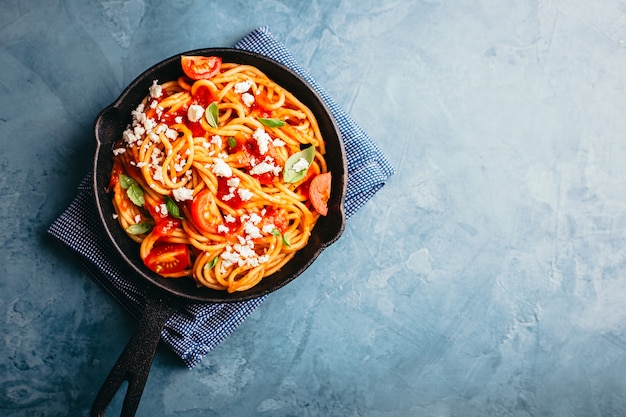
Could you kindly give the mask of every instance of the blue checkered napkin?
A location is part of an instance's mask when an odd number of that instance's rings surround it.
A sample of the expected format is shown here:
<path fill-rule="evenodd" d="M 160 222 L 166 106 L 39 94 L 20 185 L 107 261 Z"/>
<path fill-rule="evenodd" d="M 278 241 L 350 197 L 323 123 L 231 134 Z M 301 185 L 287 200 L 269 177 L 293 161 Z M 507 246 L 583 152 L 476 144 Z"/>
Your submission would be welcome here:
<path fill-rule="evenodd" d="M 139 280 L 132 279 L 133 271 L 118 255 L 108 241 L 98 216 L 93 194 L 91 176 L 87 176 L 79 186 L 77 195 L 65 212 L 50 226 L 48 233 L 68 248 L 78 261 L 107 292 L 133 315 L 138 318 L 143 307 L 145 287 Z M 317 84 L 306 71 L 301 68 L 284 46 L 274 38 L 268 28 L 261 27 L 242 39 L 235 47 L 263 54 L 269 56 L 293 69 L 309 82 L 327 103 L 337 122 L 345 145 L 348 167 L 348 188 L 345 206 L 347 218 L 355 212 L 382 187 L 387 179 L 394 171 L 387 159 L 367 135 Z M 256 307 L 261 304 L 265 297 L 236 303 L 190 304 L 173 315 L 168 321 L 162 333 L 162 340 L 192 369 L 203 357 L 241 324 Z"/>

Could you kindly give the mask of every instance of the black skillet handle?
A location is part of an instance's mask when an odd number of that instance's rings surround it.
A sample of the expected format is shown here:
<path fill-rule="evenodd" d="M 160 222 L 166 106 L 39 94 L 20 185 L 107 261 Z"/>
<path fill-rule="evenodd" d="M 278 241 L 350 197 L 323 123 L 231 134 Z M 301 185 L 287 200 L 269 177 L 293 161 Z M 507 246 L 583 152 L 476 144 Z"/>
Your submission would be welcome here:
<path fill-rule="evenodd" d="M 156 351 L 162 331 L 168 319 L 174 313 L 174 307 L 157 297 L 147 296 L 144 310 L 136 331 L 129 341 L 101 387 L 92 406 L 90 417 L 105 417 L 107 408 L 118 391 L 124 381 L 129 381 L 121 412 L 121 417 L 130 417 L 135 415 Z"/>

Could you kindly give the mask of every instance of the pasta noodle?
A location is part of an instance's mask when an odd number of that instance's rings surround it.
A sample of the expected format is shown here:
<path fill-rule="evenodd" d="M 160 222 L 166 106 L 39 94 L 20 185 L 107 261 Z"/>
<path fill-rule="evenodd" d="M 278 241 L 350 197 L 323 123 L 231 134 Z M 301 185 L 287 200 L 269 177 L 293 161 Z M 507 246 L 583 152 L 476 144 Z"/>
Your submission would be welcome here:
<path fill-rule="evenodd" d="M 139 253 L 146 266 L 166 278 L 192 277 L 199 286 L 231 292 L 250 289 L 267 276 L 277 271 L 308 243 L 310 234 L 320 215 L 326 215 L 325 208 L 311 198 L 313 193 L 325 203 L 331 190 L 314 187 L 316 177 L 329 176 L 325 159 L 325 143 L 313 113 L 293 95 L 253 66 L 218 62 L 210 76 L 189 77 L 183 56 L 182 65 L 186 75 L 160 84 L 155 80 L 143 100 L 132 113 L 132 121 L 113 148 L 114 160 L 110 184 L 112 199 L 118 221 L 129 237 L 139 243 Z M 193 57 L 197 60 L 217 58 Z"/>

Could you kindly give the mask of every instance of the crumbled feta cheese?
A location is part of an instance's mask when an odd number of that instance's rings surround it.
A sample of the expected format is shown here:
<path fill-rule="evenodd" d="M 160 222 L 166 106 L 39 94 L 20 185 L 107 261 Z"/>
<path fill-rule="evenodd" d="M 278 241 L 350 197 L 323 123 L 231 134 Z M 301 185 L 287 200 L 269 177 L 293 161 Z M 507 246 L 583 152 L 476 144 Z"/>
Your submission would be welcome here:
<path fill-rule="evenodd" d="M 231 177 L 232 175 L 232 170 L 230 166 L 223 160 L 219 158 L 215 158 L 214 161 L 212 168 L 212 172 L 216 175 L 226 177 Z"/>
<path fill-rule="evenodd" d="M 272 223 L 267 223 L 269 224 L 265 224 L 262 228 L 262 232 L 266 234 L 269 234 L 273 232 L 276 228 L 276 226 Z"/>
<path fill-rule="evenodd" d="M 285 145 L 286 144 L 283 140 L 279 139 L 274 139 L 272 143 L 275 147 L 280 147 Z"/>
<path fill-rule="evenodd" d="M 189 189 L 184 187 L 180 187 L 173 190 L 172 189 L 172 193 L 176 201 L 180 201 L 179 202 L 193 199 L 193 189 Z"/>
<path fill-rule="evenodd" d="M 238 244 L 228 245 L 225 250 L 220 256 L 222 259 L 222 267 L 226 268 L 235 264 L 239 266 L 248 266 L 255 267 L 269 260 L 269 256 L 267 254 L 259 256 L 255 251 L 254 244 L 252 241 L 244 241 Z"/>
<path fill-rule="evenodd" d="M 250 88 L 252 84 L 249 80 L 246 80 L 235 84 L 234 89 L 235 93 L 239 94 L 247 92 Z"/>
<path fill-rule="evenodd" d="M 260 175 L 266 173 L 271 172 L 275 175 L 279 175 L 282 169 L 281 167 L 273 164 L 271 158 L 266 158 L 266 160 L 258 164 L 251 169 L 248 173 L 255 175 Z"/>
<path fill-rule="evenodd" d="M 296 172 L 300 172 L 305 170 L 308 169 L 309 165 L 308 161 L 305 159 L 304 158 L 300 158 L 292 167 L 292 170 Z"/>
<path fill-rule="evenodd" d="M 183 158 L 180 158 L 177 154 L 177 158 L 174 164 L 175 171 L 178 172 L 182 172 L 187 162 L 187 160 Z"/>
<path fill-rule="evenodd" d="M 230 223 L 234 222 L 237 220 L 231 214 L 227 214 L 224 218 L 225 222 Z"/>
<path fill-rule="evenodd" d="M 165 216 L 168 214 L 167 205 L 164 203 L 160 204 L 155 206 L 155 212 L 164 216 Z"/>
<path fill-rule="evenodd" d="M 131 112 L 131 113 L 133 120 L 139 123 L 143 123 L 146 119 L 146 114 L 143 112 L 145 107 L 144 104 L 139 104 L 134 111 Z"/>
<path fill-rule="evenodd" d="M 241 259 L 240 255 L 232 251 L 232 247 L 231 246 L 227 246 L 227 250 L 223 252 L 220 256 L 222 259 L 222 265 L 227 268 L 234 264 L 239 262 Z"/>
<path fill-rule="evenodd" d="M 272 140 L 270 136 L 265 130 L 261 128 L 257 128 L 253 134 L 253 137 L 256 141 L 260 152 L 263 156 L 267 153 L 269 144 Z"/>
<path fill-rule="evenodd" d="M 251 213 L 249 217 L 249 222 L 255 225 L 256 225 L 262 221 L 262 217 L 255 213 Z"/>
<path fill-rule="evenodd" d="M 140 223 L 141 219 L 141 216 L 138 214 L 134 217 L 135 223 Z"/>
<path fill-rule="evenodd" d="M 217 135 L 213 135 L 211 139 L 211 144 L 215 144 L 216 146 L 221 147 L 222 145 L 222 140 L 221 136 Z"/>
<path fill-rule="evenodd" d="M 238 194 L 242 201 L 247 201 L 251 199 L 254 195 L 252 192 L 247 189 L 242 188 L 237 190 Z"/>
<path fill-rule="evenodd" d="M 174 117 L 176 118 L 174 119 L 176 123 L 182 123 L 183 121 L 183 120 L 182 116 L 176 116 L 178 117 Z"/>
<path fill-rule="evenodd" d="M 230 187 L 235 187 L 239 186 L 240 183 L 240 179 L 238 177 L 234 176 L 234 177 L 228 179 L 227 181 L 227 185 Z"/>
<path fill-rule="evenodd" d="M 153 119 L 151 118 L 149 118 L 145 120 L 144 125 L 144 129 L 147 131 L 151 131 L 157 126 L 157 122 Z"/>
<path fill-rule="evenodd" d="M 254 175 L 259 175 L 272 171 L 273 167 L 274 166 L 265 162 L 261 162 L 261 163 L 252 168 L 249 172 Z"/>
<path fill-rule="evenodd" d="M 227 226 L 220 224 L 217 229 L 218 233 L 228 233 L 230 230 Z"/>
<path fill-rule="evenodd" d="M 175 139 L 178 137 L 178 133 L 174 130 L 169 128 L 167 128 L 165 132 L 166 137 L 169 139 Z"/>
<path fill-rule="evenodd" d="M 188 119 L 193 122 L 196 122 L 200 120 L 204 114 L 205 110 L 203 107 L 197 104 L 192 104 L 189 108 L 187 114 Z"/>
<path fill-rule="evenodd" d="M 244 222 L 244 230 L 246 234 L 247 234 L 249 238 L 253 239 L 262 237 L 262 234 L 260 233 L 260 229 L 255 225 L 250 222 L 246 222 L 245 224 Z"/>
<path fill-rule="evenodd" d="M 244 93 L 243 95 L 242 93 L 242 99 L 245 105 L 248 107 L 252 106 L 253 103 L 254 105 L 255 100 L 254 96 L 252 94 L 248 93 Z"/>
<path fill-rule="evenodd" d="M 133 132 L 136 137 L 140 137 L 145 133 L 145 129 L 141 126 L 138 125 L 133 127 Z"/>
<path fill-rule="evenodd" d="M 154 80 L 152 84 L 149 89 L 150 96 L 153 98 L 157 98 L 161 96 L 162 94 L 162 86 L 158 84 L 158 80 Z"/>
<path fill-rule="evenodd" d="M 163 183 L 163 177 L 162 166 L 158 165 L 155 168 L 155 172 L 153 176 L 153 179 L 156 181 Z"/>
<path fill-rule="evenodd" d="M 116 156 L 124 153 L 125 151 L 126 153 L 126 148 L 118 148 L 113 150 L 113 154 Z"/>
<path fill-rule="evenodd" d="M 123 136 L 123 139 L 126 143 L 131 144 L 135 143 L 138 139 L 135 135 L 132 130 L 128 129 L 126 129 L 123 133 L 122 138 Z"/>

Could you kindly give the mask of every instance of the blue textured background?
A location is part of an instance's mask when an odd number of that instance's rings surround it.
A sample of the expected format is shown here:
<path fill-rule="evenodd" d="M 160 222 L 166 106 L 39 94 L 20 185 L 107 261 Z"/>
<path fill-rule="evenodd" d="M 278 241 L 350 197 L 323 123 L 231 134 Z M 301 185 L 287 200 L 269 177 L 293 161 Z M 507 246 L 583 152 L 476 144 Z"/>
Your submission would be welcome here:
<path fill-rule="evenodd" d="M 625 416 L 626 410 L 626 43 L 626 2 L 615 0 L 433 0 L 253 1 L 211 2 L 119 0 L 34 2 L 2 0 L 0 20 L 0 353 L 0 414 L 15 416 L 86 415 L 98 388 L 136 325 L 63 250 L 45 237 L 46 228 L 65 209 L 90 166 L 94 145 L 91 131 L 94 118 L 138 73 L 167 56 L 194 48 L 231 45 L 257 26 L 267 25 L 324 88 L 369 133 L 397 168 L 396 176 L 349 222 L 345 235 L 300 278 L 271 296 L 240 328 L 191 371 L 169 352 L 160 348 L 137 415 L 142 416 Z M 119 398 L 109 414 L 119 413 Z"/>

